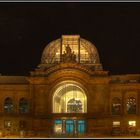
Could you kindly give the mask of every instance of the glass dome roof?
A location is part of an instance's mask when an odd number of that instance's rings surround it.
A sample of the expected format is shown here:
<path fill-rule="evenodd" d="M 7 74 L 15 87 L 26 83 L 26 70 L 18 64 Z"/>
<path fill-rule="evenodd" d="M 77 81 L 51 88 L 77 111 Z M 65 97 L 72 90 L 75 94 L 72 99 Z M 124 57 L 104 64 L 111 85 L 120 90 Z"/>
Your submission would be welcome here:
<path fill-rule="evenodd" d="M 100 64 L 100 62 L 98 52 L 95 46 L 89 41 L 85 39 L 79 37 L 81 36 L 78 35 L 62 35 L 62 37 L 51 42 L 44 48 L 41 60 L 41 64 L 55 64 L 63 62 L 63 60 L 73 60 L 69 57 L 73 55 L 74 55 L 75 62 L 81 63 L 84 64 Z M 68 58 L 70 59 L 67 59 Z"/>

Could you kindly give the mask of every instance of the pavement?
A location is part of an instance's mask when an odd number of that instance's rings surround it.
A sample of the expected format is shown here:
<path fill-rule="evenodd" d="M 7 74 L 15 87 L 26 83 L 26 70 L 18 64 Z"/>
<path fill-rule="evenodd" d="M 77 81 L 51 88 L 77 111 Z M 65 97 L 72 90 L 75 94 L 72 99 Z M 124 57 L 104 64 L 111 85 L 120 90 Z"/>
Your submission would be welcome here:
<path fill-rule="evenodd" d="M 124 135 L 126 136 L 83 136 L 71 137 L 73 136 L 69 137 L 67 135 L 65 138 L 98 138 L 96 139 L 101 138 L 140 138 L 140 136 L 134 136 L 126 135 L 128 136 Z M 2 138 L 6 139 L 4 138 L 58 138 L 56 137 L 51 136 L 53 137 L 50 136 L 48 137 L 42 136 L 28 136 L 22 137 L 18 135 L 9 135 L 7 136 L 1 136 L 0 139 Z M 57 137 L 59 138 L 63 138 L 65 137 Z"/>

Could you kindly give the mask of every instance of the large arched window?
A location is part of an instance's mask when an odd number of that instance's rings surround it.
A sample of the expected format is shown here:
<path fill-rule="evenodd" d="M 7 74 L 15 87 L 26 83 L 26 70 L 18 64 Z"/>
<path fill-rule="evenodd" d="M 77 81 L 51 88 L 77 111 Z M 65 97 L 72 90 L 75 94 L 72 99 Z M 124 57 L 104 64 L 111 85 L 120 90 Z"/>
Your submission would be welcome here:
<path fill-rule="evenodd" d="M 121 101 L 118 97 L 114 97 L 112 100 L 112 115 L 120 115 L 121 111 Z"/>
<path fill-rule="evenodd" d="M 7 97 L 4 102 L 4 112 L 9 113 L 13 111 L 13 103 L 11 98 L 9 97 Z"/>
<path fill-rule="evenodd" d="M 129 97 L 127 100 L 127 113 L 130 114 L 136 114 L 136 99 L 133 97 Z"/>
<path fill-rule="evenodd" d="M 27 99 L 23 98 L 21 98 L 19 102 L 19 112 L 22 113 L 27 113 L 28 111 L 28 103 Z"/>
<path fill-rule="evenodd" d="M 86 95 L 84 91 L 81 87 L 79 83 L 72 81 L 67 81 L 60 83 L 57 87 L 54 93 L 53 98 L 53 113 L 86 113 L 87 111 L 87 99 Z"/>

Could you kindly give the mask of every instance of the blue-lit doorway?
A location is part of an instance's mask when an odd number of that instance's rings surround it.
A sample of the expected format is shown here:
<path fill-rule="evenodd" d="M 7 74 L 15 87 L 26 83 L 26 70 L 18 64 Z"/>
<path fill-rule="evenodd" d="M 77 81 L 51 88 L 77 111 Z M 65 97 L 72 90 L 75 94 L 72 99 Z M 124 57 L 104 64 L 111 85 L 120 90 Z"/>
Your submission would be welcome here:
<path fill-rule="evenodd" d="M 72 120 L 66 120 L 66 125 L 65 130 L 67 131 L 64 131 L 68 134 L 70 134 L 74 133 L 74 121 Z"/>
<path fill-rule="evenodd" d="M 73 133 L 73 135 L 78 134 L 85 134 L 86 129 L 86 125 L 85 120 L 76 120 L 70 119 L 66 120 L 68 119 L 64 120 L 58 119 L 56 121 L 55 119 L 54 130 L 55 134 L 61 134 L 59 135 L 63 134 L 67 134 L 70 135 L 68 134 L 72 135 Z"/>
<path fill-rule="evenodd" d="M 77 132 L 81 134 L 85 133 L 85 120 L 78 120 L 77 123 Z"/>

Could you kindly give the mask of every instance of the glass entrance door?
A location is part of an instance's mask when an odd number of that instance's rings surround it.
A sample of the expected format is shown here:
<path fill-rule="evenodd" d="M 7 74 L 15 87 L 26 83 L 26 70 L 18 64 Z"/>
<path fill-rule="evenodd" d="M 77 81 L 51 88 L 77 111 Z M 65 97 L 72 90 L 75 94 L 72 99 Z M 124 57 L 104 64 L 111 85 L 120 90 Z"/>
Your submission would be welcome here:
<path fill-rule="evenodd" d="M 60 134 L 62 133 L 62 120 L 55 120 L 55 124 L 54 129 L 55 133 Z"/>
<path fill-rule="evenodd" d="M 77 129 L 78 133 L 83 134 L 85 131 L 85 121 L 83 120 L 78 120 L 77 123 Z"/>
<path fill-rule="evenodd" d="M 72 120 L 66 120 L 66 133 L 71 134 L 69 133 L 74 133 L 74 121 Z"/>
<path fill-rule="evenodd" d="M 61 133 L 66 134 L 84 134 L 85 132 L 86 127 L 85 122 L 85 120 L 76 120 L 70 119 L 68 120 L 55 120 L 54 131 L 56 134 L 63 134 Z"/>

